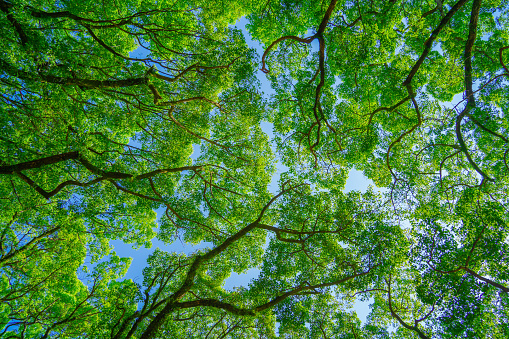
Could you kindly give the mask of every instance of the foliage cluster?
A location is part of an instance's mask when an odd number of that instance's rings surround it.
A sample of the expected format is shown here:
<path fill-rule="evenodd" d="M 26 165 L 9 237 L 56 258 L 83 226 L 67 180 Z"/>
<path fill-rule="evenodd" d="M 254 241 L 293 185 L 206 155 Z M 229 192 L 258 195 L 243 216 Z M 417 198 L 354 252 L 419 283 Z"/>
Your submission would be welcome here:
<path fill-rule="evenodd" d="M 417 338 L 509 338 L 509 230 L 508 221 L 509 86 L 509 5 L 507 0 L 343 0 L 259 1 L 157 0 L 94 1 L 0 0 L 0 326 L 1 338 Z M 123 278 L 132 260 L 116 255 L 109 241 L 121 240 L 136 247 L 150 247 L 154 237 L 164 242 L 209 243 L 209 247 L 188 254 L 153 250 L 139 283 Z M 352 169 L 361 170 L 379 189 L 344 192 L 345 179 Z M 223 284 L 232 272 L 242 273 L 256 266 L 261 272 L 248 286 L 227 290 Z M 246 43 L 245 33 L 232 25 L 245 16 L 249 34 L 266 48 L 261 56 Z M 370 315 L 362 324 L 352 306 L 357 300 L 370 301 Z M 267 189 L 279 161 L 286 166 L 275 195 Z M 256 75 L 259 68 L 266 73 L 275 94 L 263 95 Z M 272 139 L 260 128 L 263 121 L 274 125 Z M 199 156 L 191 157 L 194 148 L 200 147 Z"/>

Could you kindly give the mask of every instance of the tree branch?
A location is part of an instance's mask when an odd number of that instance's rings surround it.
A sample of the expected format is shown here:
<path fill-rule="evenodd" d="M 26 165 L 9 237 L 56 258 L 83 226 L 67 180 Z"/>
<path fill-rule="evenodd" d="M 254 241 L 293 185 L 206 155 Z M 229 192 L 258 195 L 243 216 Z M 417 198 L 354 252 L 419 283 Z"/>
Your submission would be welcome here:
<path fill-rule="evenodd" d="M 478 17 L 481 3 L 481 0 L 474 0 L 469 26 L 469 35 L 465 47 L 464 54 L 465 74 L 464 78 L 466 91 L 465 92 L 467 102 L 465 107 L 461 113 L 457 116 L 456 121 L 455 130 L 458 142 L 460 144 L 461 150 L 466 156 L 467 160 L 477 173 L 478 173 L 485 179 L 489 181 L 494 181 L 494 179 L 490 178 L 487 174 L 483 172 L 471 156 L 464 140 L 461 130 L 461 123 L 464 117 L 469 114 L 470 110 L 476 106 L 472 82 L 472 66 L 471 61 L 472 49 L 476 38 Z"/>
<path fill-rule="evenodd" d="M 12 13 L 9 10 L 13 5 L 3 0 L 1 0 L 0 3 L 0 10 L 5 13 L 8 21 L 9 21 L 16 31 L 21 41 L 21 45 L 25 47 L 28 42 L 28 38 L 21 25 L 14 17 Z"/>
<path fill-rule="evenodd" d="M 152 338 L 163 323 L 166 318 L 177 306 L 178 300 L 184 296 L 194 285 L 194 280 L 200 266 L 204 263 L 212 259 L 224 251 L 234 243 L 243 237 L 258 226 L 268 208 L 281 196 L 289 191 L 298 188 L 304 184 L 300 184 L 283 190 L 275 196 L 264 206 L 259 214 L 257 219 L 226 239 L 218 246 L 202 255 L 197 255 L 188 271 L 185 279 L 180 288 L 168 297 L 165 300 L 165 306 L 153 319 L 140 337 L 140 339 L 148 339 Z"/>
<path fill-rule="evenodd" d="M 461 0 L 456 3 L 441 21 L 437 27 L 432 33 L 429 38 L 425 41 L 424 46 L 424 50 L 418 60 L 414 65 L 411 70 L 409 74 L 403 83 L 404 87 L 411 83 L 412 79 L 417 72 L 420 67 L 431 50 L 433 43 L 438 36 L 441 31 L 447 24 L 455 13 L 469 0 Z"/>

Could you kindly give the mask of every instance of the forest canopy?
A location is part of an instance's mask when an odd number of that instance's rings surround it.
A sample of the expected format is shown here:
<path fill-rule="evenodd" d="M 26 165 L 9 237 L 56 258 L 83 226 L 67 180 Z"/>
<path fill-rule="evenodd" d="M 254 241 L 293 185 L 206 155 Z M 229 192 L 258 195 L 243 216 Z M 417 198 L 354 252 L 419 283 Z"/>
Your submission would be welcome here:
<path fill-rule="evenodd" d="M 230 0 L 156 0 L 94 1 L 0 0 L 0 338 L 339 338 L 509 338 L 509 243 L 508 208 L 509 98 L 509 4 L 507 0 L 323 0 Z M 151 247 L 154 239 L 169 245 L 175 242 L 206 244 L 189 253 L 153 249 L 139 282 L 124 278 L 132 259 L 117 255 L 111 241 L 121 241 L 136 248 Z M 344 190 L 349 172 L 359 170 L 377 186 L 364 192 Z M 261 273 L 244 286 L 228 290 L 223 283 L 233 273 L 244 273 L 256 267 Z M 360 320 L 353 305 L 360 301 L 370 304 L 366 321 Z M 274 194 L 269 188 L 278 167 L 283 169 Z M 271 94 L 265 94 L 259 76 L 269 80 Z M 262 53 L 257 52 L 248 38 L 262 44 Z M 247 22 L 245 30 L 234 27 L 241 18 Z M 270 123 L 272 134 L 261 128 Z"/>

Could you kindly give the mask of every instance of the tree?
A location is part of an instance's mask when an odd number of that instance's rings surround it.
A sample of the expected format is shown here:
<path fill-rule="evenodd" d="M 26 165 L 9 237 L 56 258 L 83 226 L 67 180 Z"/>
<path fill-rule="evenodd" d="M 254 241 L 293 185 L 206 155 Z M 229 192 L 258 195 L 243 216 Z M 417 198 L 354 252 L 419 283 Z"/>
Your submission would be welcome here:
<path fill-rule="evenodd" d="M 1 195 L 0 264 L 1 336 L 8 338 L 157 338 L 174 337 L 395 338 L 507 337 L 508 248 L 507 180 L 508 38 L 508 2 L 472 0 L 446 1 L 272 1 L 262 2 L 158 1 L 96 2 L 0 1 L 3 52 L 0 58 L 0 148 L 0 185 Z M 179 238 L 190 243 L 208 242 L 211 246 L 188 255 L 155 250 L 149 259 L 141 285 L 123 277 L 131 261 L 112 252 L 110 239 L 148 247 L 155 236 L 168 244 Z M 349 170 L 359 169 L 387 193 L 342 192 Z M 247 286 L 230 291 L 222 285 L 231 272 L 241 273 L 258 266 L 261 274 Z M 250 34 L 266 47 L 260 56 L 245 43 L 244 33 L 230 25 L 246 15 Z M 367 322 L 363 325 L 350 307 L 357 300 L 373 300 Z M 278 160 L 289 168 L 281 177 L 278 194 L 267 191 Z M 264 97 L 255 75 L 258 68 L 266 73 L 276 94 Z M 262 121 L 273 122 L 275 138 L 271 141 L 259 126 Z M 190 156 L 199 147 L 199 157 Z M 164 211 L 157 221 L 156 210 Z"/>

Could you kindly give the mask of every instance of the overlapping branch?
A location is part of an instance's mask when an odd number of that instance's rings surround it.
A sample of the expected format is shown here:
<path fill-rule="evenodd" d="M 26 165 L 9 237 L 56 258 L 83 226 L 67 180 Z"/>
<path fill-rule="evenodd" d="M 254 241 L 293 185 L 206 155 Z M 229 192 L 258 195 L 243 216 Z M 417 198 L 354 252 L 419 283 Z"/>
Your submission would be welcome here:
<path fill-rule="evenodd" d="M 388 288 L 387 292 L 388 294 L 388 304 L 391 314 L 403 327 L 416 333 L 422 339 L 430 339 L 430 337 L 426 336 L 422 330 L 418 326 L 419 323 L 428 318 L 434 309 L 434 306 L 431 310 L 427 315 L 420 319 L 414 320 L 414 325 L 410 325 L 401 318 L 396 311 L 395 311 L 391 294 L 391 276 L 390 278 L 385 280 L 387 284 Z"/>
<path fill-rule="evenodd" d="M 203 165 L 191 166 L 187 166 L 174 168 L 160 169 L 137 175 L 115 171 L 105 171 L 94 165 L 88 160 L 78 151 L 73 151 L 44 158 L 21 163 L 14 165 L 6 165 L 0 166 L 0 174 L 14 174 L 18 176 L 24 181 L 35 189 L 39 193 L 48 199 L 55 195 L 67 186 L 72 186 L 87 187 L 102 181 L 106 180 L 110 181 L 114 179 L 128 179 L 135 181 L 151 178 L 160 174 L 181 172 L 188 171 L 196 171 L 204 167 Z M 20 171 L 23 171 L 53 165 L 68 160 L 74 160 L 80 163 L 91 172 L 99 176 L 99 177 L 88 182 L 84 183 L 73 180 L 68 180 L 61 183 L 54 189 L 48 192 L 43 189 L 27 176 Z"/>
<path fill-rule="evenodd" d="M 464 78 L 466 91 L 465 94 L 467 101 L 464 110 L 456 117 L 455 130 L 457 139 L 462 151 L 470 164 L 474 169 L 478 173 L 482 176 L 483 180 L 494 181 L 494 179 L 490 178 L 478 165 L 473 159 L 464 140 L 461 129 L 461 124 L 464 117 L 476 106 L 473 88 L 472 71 L 472 50 L 477 34 L 477 26 L 481 2 L 481 0 L 474 0 L 469 26 L 469 34 L 464 51 L 464 63 L 465 67 Z"/>
<path fill-rule="evenodd" d="M 178 308 L 178 301 L 191 290 L 195 283 L 196 276 L 200 267 L 226 250 L 232 245 L 253 230 L 259 226 L 266 212 L 275 201 L 284 194 L 303 185 L 303 184 L 285 187 L 280 193 L 276 195 L 263 207 L 256 220 L 241 229 L 234 234 L 225 239 L 221 244 L 204 254 L 196 256 L 191 264 L 183 282 L 177 290 L 170 295 L 159 302 L 155 306 L 155 307 L 146 312 L 151 313 L 157 308 L 164 306 L 151 321 L 141 336 L 142 339 L 152 338 L 168 316 L 174 310 Z M 112 338 L 116 339 L 123 338 L 129 339 L 134 333 L 135 329 L 131 326 L 131 330 L 124 336 L 124 331 L 120 331 Z M 128 325 L 124 322 L 121 328 L 126 329 Z M 147 317 L 149 314 L 143 314 L 142 317 Z"/>
<path fill-rule="evenodd" d="M 320 122 L 324 121 L 327 127 L 335 133 L 334 129 L 328 122 L 323 113 L 321 105 L 321 91 L 325 83 L 325 41 L 323 35 L 328 24 L 337 2 L 337 0 L 332 0 L 329 5 L 319 26 L 315 34 L 306 38 L 302 38 L 295 36 L 284 36 L 271 43 L 262 56 L 262 71 L 268 73 L 269 71 L 266 67 L 266 58 L 271 49 L 281 42 L 287 40 L 292 40 L 308 44 L 312 43 L 314 40 L 318 40 L 319 44 L 319 63 L 318 70 L 313 79 L 315 79 L 318 73 L 320 75 L 320 79 L 315 91 L 315 97 L 313 109 L 313 113 L 315 121 L 311 126 L 306 134 L 309 136 L 315 126 L 317 126 L 316 139 L 314 143 L 310 145 L 310 150 L 315 160 L 315 166 L 317 162 L 317 156 L 314 150 L 320 143 L 322 123 Z"/>

